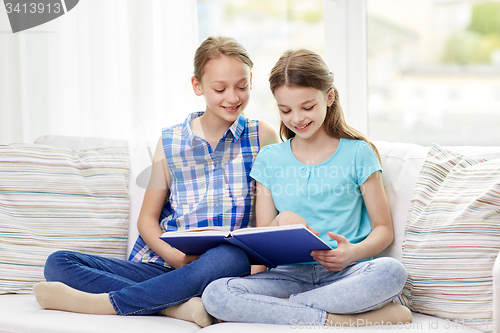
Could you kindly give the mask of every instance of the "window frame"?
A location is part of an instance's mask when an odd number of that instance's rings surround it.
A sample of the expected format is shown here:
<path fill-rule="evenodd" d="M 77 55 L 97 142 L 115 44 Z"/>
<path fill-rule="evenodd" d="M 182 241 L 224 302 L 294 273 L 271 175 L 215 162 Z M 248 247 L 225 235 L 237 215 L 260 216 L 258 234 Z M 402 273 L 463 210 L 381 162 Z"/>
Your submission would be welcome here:
<path fill-rule="evenodd" d="M 324 0 L 325 53 L 325 61 L 334 75 L 335 86 L 339 92 L 340 101 L 343 108 L 347 123 L 363 133 L 368 135 L 367 80 L 367 44 L 366 21 L 366 0 Z"/>

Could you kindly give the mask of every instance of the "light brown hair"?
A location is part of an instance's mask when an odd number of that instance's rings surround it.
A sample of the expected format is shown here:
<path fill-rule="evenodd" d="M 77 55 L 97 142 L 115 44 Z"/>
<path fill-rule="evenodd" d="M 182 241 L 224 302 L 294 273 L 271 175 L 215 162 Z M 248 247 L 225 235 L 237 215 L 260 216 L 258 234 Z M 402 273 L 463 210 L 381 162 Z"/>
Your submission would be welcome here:
<path fill-rule="evenodd" d="M 194 59 L 194 76 L 199 81 L 201 81 L 205 68 L 205 66 L 209 60 L 215 59 L 223 55 L 229 57 L 231 57 L 240 61 L 247 65 L 252 69 L 253 67 L 253 63 L 249 55 L 244 47 L 234 39 L 230 37 L 221 36 L 217 37 L 209 37 L 200 45 L 196 51 Z"/>
<path fill-rule="evenodd" d="M 361 140 L 366 141 L 375 150 L 380 161 L 380 157 L 377 148 L 369 141 L 365 135 L 348 125 L 345 120 L 342 108 L 340 104 L 338 92 L 333 83 L 334 81 L 333 73 L 330 72 L 326 64 L 319 55 L 311 51 L 304 49 L 300 49 L 295 51 L 289 50 L 283 54 L 272 69 L 269 79 L 270 84 L 270 88 L 273 94 L 277 88 L 285 85 L 296 87 L 308 87 L 317 89 L 327 94 L 332 88 L 335 95 L 333 104 L 328 107 L 324 122 L 324 126 L 327 134 L 334 137 Z M 295 136 L 295 133 L 288 128 L 281 121 L 280 128 L 280 137 L 287 140 Z"/>

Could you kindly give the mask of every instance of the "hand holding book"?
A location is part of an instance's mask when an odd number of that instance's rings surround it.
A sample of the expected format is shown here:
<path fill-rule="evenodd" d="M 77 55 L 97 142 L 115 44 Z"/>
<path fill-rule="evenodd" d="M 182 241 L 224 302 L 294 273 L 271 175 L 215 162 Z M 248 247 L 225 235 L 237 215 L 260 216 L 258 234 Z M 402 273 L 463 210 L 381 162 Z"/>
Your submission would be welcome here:
<path fill-rule="evenodd" d="M 350 256 L 353 252 L 352 244 L 343 236 L 332 232 L 328 232 L 329 237 L 337 242 L 338 246 L 335 250 L 328 251 L 320 250 L 314 250 L 311 254 L 315 260 L 328 270 L 335 271 L 340 271 L 346 268 L 353 260 Z"/>

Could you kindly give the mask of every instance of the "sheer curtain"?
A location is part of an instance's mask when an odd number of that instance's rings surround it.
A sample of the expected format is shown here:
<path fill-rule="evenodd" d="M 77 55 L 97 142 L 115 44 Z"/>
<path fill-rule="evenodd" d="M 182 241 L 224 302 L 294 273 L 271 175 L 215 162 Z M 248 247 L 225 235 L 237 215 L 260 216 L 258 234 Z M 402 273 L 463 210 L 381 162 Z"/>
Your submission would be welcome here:
<path fill-rule="evenodd" d="M 203 104 L 193 93 L 190 84 L 194 51 L 198 45 L 196 0 L 81 0 L 74 9 L 57 19 L 35 28 L 13 34 L 5 11 L 0 7 L 0 142 L 31 142 L 39 136 L 49 134 L 105 137 L 154 142 L 160 137 L 160 128 L 182 121 L 186 114 L 200 108 Z"/>

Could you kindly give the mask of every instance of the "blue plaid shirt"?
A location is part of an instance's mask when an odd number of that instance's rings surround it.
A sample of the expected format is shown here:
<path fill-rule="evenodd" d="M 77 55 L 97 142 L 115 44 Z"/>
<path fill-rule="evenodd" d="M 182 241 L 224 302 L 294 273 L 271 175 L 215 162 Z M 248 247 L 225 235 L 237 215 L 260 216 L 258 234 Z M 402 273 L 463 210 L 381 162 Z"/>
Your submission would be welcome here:
<path fill-rule="evenodd" d="M 171 176 L 170 197 L 163 207 L 160 219 L 160 227 L 164 232 L 208 226 L 225 226 L 233 230 L 249 226 L 253 220 L 253 207 L 255 187 L 255 182 L 249 175 L 254 160 L 260 148 L 258 133 L 258 121 L 250 120 L 241 115 L 225 133 L 214 151 L 207 141 L 193 134 L 191 128 L 191 121 L 203 114 L 203 112 L 191 113 L 183 123 L 163 130 L 162 135 L 163 147 Z M 129 260 L 155 263 L 163 265 L 169 265 L 148 247 L 144 240 L 139 236 L 130 255 Z"/>

